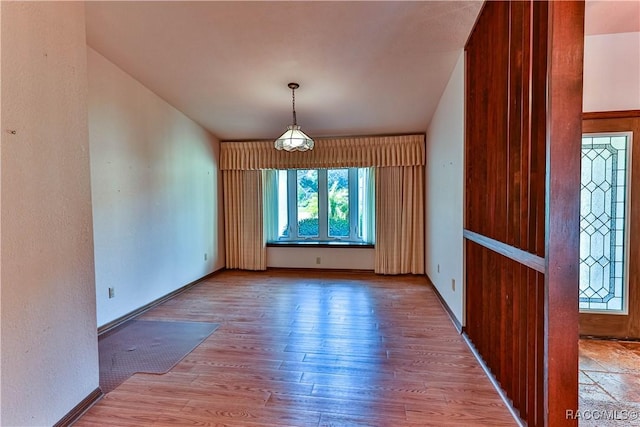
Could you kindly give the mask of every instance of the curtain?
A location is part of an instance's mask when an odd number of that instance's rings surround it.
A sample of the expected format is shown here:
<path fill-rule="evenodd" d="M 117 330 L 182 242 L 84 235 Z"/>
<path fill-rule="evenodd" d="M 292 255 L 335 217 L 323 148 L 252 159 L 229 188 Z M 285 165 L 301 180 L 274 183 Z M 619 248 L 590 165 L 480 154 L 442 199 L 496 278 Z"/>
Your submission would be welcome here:
<path fill-rule="evenodd" d="M 357 167 L 406 166 L 419 165 L 425 164 L 424 143 L 424 134 L 411 135 L 368 137 L 332 138 L 317 139 L 313 151 L 301 152 L 289 152 L 274 150 L 273 141 L 221 142 L 220 166 L 221 170 L 303 169 Z"/>
<path fill-rule="evenodd" d="M 222 142 L 220 154 L 220 168 L 223 172 L 227 267 L 252 270 L 266 270 L 266 240 L 276 240 L 277 207 L 271 203 L 277 203 L 277 169 L 343 168 L 347 167 L 370 168 L 369 176 L 362 178 L 374 183 L 361 202 L 366 223 L 371 227 L 361 229 L 365 241 L 375 236 L 375 272 L 381 274 L 424 274 L 424 190 L 425 134 L 370 137 L 317 138 L 314 150 L 306 152 L 288 152 L 275 150 L 271 141 Z"/>
<path fill-rule="evenodd" d="M 223 170 L 225 230 L 225 240 L 226 268 L 233 269 L 256 270 L 266 270 L 266 248 L 263 230 L 263 214 L 262 171 L 247 171 Z"/>
<path fill-rule="evenodd" d="M 379 274 L 424 274 L 424 165 L 416 166 L 376 168 L 376 218 L 375 272 Z"/>

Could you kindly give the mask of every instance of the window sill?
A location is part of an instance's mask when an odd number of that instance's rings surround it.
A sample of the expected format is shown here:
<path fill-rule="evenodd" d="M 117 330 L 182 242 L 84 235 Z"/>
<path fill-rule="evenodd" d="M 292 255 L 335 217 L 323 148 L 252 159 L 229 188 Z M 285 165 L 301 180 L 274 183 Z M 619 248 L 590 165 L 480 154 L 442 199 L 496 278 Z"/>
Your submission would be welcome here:
<path fill-rule="evenodd" d="M 370 243 L 335 241 L 328 241 L 324 242 L 318 241 L 280 241 L 276 242 L 267 242 L 266 247 L 292 247 L 299 248 L 303 247 L 324 248 L 375 248 L 375 245 Z"/>

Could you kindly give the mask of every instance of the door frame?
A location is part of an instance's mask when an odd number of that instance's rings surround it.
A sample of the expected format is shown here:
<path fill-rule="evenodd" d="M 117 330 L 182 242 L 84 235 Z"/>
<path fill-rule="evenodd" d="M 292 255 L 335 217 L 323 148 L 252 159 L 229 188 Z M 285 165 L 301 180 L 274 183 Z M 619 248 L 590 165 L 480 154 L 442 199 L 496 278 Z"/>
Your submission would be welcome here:
<path fill-rule="evenodd" d="M 630 206 L 629 213 L 628 267 L 627 271 L 628 277 L 628 314 L 579 313 L 579 332 L 582 337 L 592 337 L 626 339 L 640 339 L 640 263 L 631 261 L 640 259 L 640 242 L 637 238 L 640 234 L 640 156 L 631 154 Z M 640 110 L 629 110 L 625 111 L 601 112 L 583 113 L 583 134 L 592 133 L 622 132 L 629 131 L 633 132 L 631 152 L 640 148 Z"/>

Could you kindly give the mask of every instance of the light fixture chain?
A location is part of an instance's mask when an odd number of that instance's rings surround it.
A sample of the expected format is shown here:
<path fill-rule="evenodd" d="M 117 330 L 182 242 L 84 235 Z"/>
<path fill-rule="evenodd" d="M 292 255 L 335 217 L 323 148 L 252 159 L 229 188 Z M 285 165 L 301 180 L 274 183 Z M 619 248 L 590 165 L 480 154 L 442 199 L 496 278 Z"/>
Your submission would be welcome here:
<path fill-rule="evenodd" d="M 292 101 L 293 119 L 293 125 L 297 125 L 296 115 L 295 106 L 295 88 L 292 88 Z"/>

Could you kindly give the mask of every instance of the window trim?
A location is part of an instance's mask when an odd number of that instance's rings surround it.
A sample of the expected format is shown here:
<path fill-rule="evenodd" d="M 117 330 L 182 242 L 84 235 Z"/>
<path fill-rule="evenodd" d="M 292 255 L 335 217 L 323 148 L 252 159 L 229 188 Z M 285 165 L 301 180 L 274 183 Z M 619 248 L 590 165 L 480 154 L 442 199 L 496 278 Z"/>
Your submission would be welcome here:
<path fill-rule="evenodd" d="M 306 248 L 347 248 L 370 249 L 375 248 L 375 243 L 343 241 L 318 241 L 314 240 L 306 241 L 288 241 L 284 240 L 282 241 L 271 241 L 266 243 L 266 247 L 283 247 Z"/>
<path fill-rule="evenodd" d="M 359 211 L 358 200 L 359 180 L 357 167 L 338 167 L 331 168 L 287 169 L 287 212 L 288 236 L 282 236 L 276 231 L 277 240 L 267 243 L 276 246 L 280 244 L 321 243 L 329 244 L 342 243 L 360 246 L 374 244 L 364 241 L 360 236 L 359 223 L 358 219 Z M 328 197 L 328 170 L 341 170 L 348 170 L 349 227 L 349 236 L 339 237 L 329 236 Z M 318 182 L 318 236 L 302 237 L 298 235 L 297 174 L 299 170 L 316 170 Z"/>

